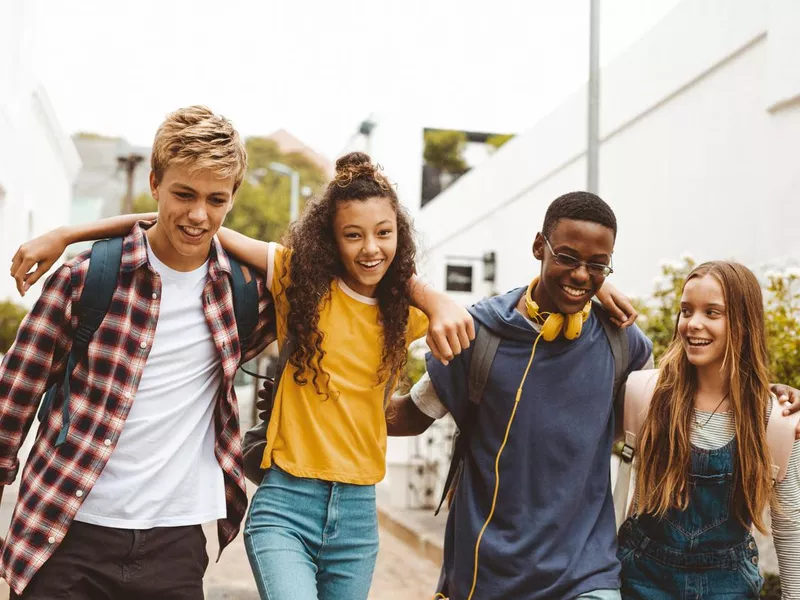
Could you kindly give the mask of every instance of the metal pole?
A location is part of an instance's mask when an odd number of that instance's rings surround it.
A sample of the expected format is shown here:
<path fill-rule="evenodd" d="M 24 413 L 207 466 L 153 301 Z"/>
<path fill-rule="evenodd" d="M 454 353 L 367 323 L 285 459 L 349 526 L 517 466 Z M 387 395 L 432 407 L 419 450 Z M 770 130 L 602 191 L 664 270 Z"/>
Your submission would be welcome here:
<path fill-rule="evenodd" d="M 587 191 L 597 194 L 599 186 L 598 180 L 599 128 L 599 81 L 600 77 L 599 60 L 600 0 L 590 0 L 590 40 L 588 96 L 587 143 Z"/>
<path fill-rule="evenodd" d="M 291 186 L 290 209 L 290 222 L 293 222 L 297 220 L 299 216 L 299 174 L 297 171 L 293 170 L 291 174 Z"/>

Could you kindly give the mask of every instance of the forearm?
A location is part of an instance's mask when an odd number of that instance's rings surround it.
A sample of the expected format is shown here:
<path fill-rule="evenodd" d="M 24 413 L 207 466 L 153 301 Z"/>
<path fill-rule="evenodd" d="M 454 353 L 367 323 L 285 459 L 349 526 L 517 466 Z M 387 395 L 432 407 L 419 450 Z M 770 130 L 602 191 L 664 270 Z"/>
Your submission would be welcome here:
<path fill-rule="evenodd" d="M 58 230 L 66 245 L 82 242 L 113 237 L 120 237 L 126 235 L 139 220 L 150 221 L 157 219 L 157 213 L 144 213 L 123 215 L 107 218 L 85 224 L 62 226 Z"/>
<path fill-rule="evenodd" d="M 432 284 L 425 282 L 416 275 L 413 275 L 408 283 L 408 291 L 411 304 L 429 316 L 434 307 L 434 302 L 441 298 L 444 294 L 434 288 Z"/>
<path fill-rule="evenodd" d="M 410 394 L 406 394 L 401 396 L 394 396 L 391 401 L 391 405 L 387 411 L 387 431 L 389 436 L 415 436 L 420 434 L 428 429 L 434 420 L 423 413 L 418 409 L 411 398 Z"/>
<path fill-rule="evenodd" d="M 223 226 L 218 233 L 218 237 L 225 251 L 239 261 L 247 264 L 253 267 L 261 273 L 265 275 L 267 268 L 267 264 L 269 244 L 267 242 L 256 240 Z"/>

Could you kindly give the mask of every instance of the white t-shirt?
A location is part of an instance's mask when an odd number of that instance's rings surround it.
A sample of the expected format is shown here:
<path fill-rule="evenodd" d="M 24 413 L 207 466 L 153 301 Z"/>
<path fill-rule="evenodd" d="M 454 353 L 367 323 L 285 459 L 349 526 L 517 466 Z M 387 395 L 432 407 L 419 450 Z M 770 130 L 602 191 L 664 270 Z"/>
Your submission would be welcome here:
<path fill-rule="evenodd" d="M 117 445 L 107 464 L 76 515 L 75 521 L 116 528 L 137 529 L 198 524 L 226 517 L 226 506 L 223 472 L 216 458 L 213 413 L 222 378 L 221 362 L 203 311 L 202 296 L 208 270 L 208 263 L 191 272 L 177 272 L 159 261 L 148 246 L 150 264 L 162 279 L 162 295 L 154 340 L 133 402 Z"/>

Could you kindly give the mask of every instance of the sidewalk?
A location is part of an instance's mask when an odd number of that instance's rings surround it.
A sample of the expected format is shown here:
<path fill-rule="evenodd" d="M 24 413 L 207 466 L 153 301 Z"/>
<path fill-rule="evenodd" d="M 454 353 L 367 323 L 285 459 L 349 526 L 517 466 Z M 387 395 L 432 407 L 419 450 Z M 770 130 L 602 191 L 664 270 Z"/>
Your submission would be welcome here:
<path fill-rule="evenodd" d="M 377 493 L 377 501 L 379 525 L 405 543 L 420 556 L 423 556 L 439 567 L 442 562 L 444 533 L 447 519 L 447 509 L 444 505 L 438 516 L 434 516 L 434 509 L 409 509 L 399 508 L 391 505 L 388 491 L 378 488 Z"/>

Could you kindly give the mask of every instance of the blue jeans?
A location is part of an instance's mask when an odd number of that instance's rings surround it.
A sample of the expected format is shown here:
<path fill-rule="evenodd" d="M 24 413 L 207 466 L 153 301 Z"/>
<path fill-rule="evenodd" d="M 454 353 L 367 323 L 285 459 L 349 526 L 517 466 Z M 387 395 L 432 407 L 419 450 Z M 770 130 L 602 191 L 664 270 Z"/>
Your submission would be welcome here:
<path fill-rule="evenodd" d="M 621 600 L 620 590 L 613 589 L 615 590 L 608 589 L 604 590 L 596 590 L 581 595 L 575 600 Z"/>
<path fill-rule="evenodd" d="M 261 598 L 265 600 L 367 600 L 378 550 L 378 528 L 374 486 L 361 486 L 295 477 L 274 467 L 268 470 L 251 503 L 244 530 L 245 545 Z"/>

